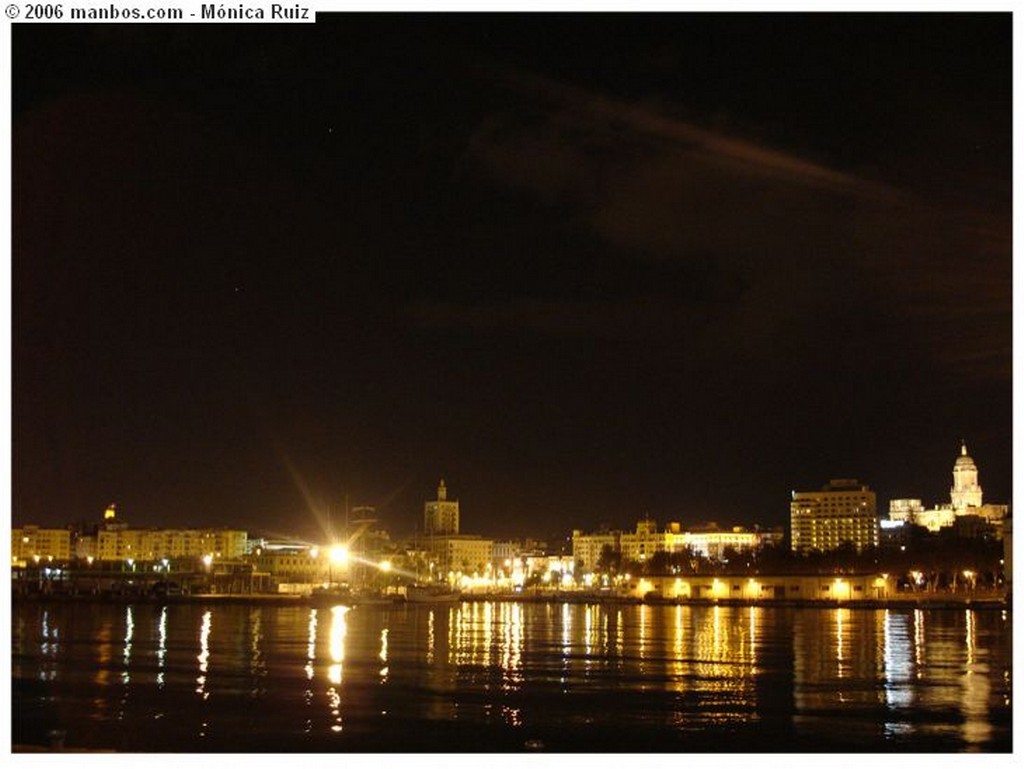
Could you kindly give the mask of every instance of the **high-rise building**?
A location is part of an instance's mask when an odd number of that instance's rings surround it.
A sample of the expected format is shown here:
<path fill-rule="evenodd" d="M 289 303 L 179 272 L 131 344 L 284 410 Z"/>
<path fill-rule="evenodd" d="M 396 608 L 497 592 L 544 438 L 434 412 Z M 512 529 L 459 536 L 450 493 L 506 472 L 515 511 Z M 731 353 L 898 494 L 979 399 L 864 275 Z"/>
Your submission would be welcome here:
<path fill-rule="evenodd" d="M 845 544 L 850 544 L 858 551 L 871 547 L 877 547 L 879 543 L 879 526 L 877 517 L 875 493 L 854 479 L 831 480 L 820 492 L 793 492 L 791 504 L 791 547 L 794 552 L 805 553 L 815 550 L 825 552 L 838 549 Z"/>
<path fill-rule="evenodd" d="M 459 531 L 459 502 L 455 500 L 448 500 L 444 479 L 442 477 L 437 490 L 437 500 L 425 502 L 424 515 L 424 533 L 429 536 L 444 535 L 457 535 Z"/>

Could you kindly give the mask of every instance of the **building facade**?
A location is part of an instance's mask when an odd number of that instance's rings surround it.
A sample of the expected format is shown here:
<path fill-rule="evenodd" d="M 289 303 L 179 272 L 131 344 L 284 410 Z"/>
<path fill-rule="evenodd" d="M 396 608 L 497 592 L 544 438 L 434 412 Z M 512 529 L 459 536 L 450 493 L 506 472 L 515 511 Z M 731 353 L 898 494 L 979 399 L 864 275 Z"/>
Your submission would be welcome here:
<path fill-rule="evenodd" d="M 434 565 L 434 571 L 446 576 L 449 572 L 468 574 L 476 573 L 481 574 L 486 573 L 493 563 L 493 540 L 473 535 L 427 536 L 422 543 L 429 558 Z"/>
<path fill-rule="evenodd" d="M 950 503 L 925 509 L 917 499 L 901 499 L 889 501 L 889 520 L 900 521 L 921 526 L 932 532 L 937 532 L 945 528 L 956 526 L 959 520 L 973 515 L 991 525 L 997 536 L 1002 536 L 1004 523 L 1009 513 L 1009 505 L 984 504 L 982 487 L 978 483 L 979 474 L 977 464 L 967 452 L 966 444 L 962 441 L 959 455 L 955 459 L 952 472 L 953 482 L 950 491 Z"/>
<path fill-rule="evenodd" d="M 87 554 L 101 561 L 122 561 L 155 562 L 163 559 L 200 558 L 208 554 L 218 558 L 240 558 L 247 553 L 247 532 L 240 530 L 216 529 L 162 529 L 100 528 L 95 535 L 81 537 L 77 547 L 78 554 Z"/>
<path fill-rule="evenodd" d="M 837 479 L 829 482 L 821 491 L 793 492 L 791 503 L 791 548 L 796 553 L 808 553 L 814 551 L 828 552 L 850 544 L 859 552 L 879 545 L 879 526 L 877 514 L 875 493 L 854 479 Z"/>
<path fill-rule="evenodd" d="M 424 513 L 424 532 L 427 536 L 448 535 L 459 535 L 459 502 L 455 500 L 448 500 L 446 485 L 442 477 L 437 490 L 437 500 L 425 502 Z"/>
<path fill-rule="evenodd" d="M 609 548 L 615 552 L 620 551 L 620 532 L 602 532 L 591 534 L 585 534 L 580 530 L 574 530 L 572 539 L 573 553 L 573 558 L 584 572 L 592 572 L 596 570 L 605 548 Z"/>
<path fill-rule="evenodd" d="M 43 528 L 33 525 L 28 525 L 18 528 L 12 528 L 11 552 L 13 561 L 22 564 L 41 560 L 65 562 L 71 560 L 72 552 L 71 533 L 66 529 L 53 529 Z"/>

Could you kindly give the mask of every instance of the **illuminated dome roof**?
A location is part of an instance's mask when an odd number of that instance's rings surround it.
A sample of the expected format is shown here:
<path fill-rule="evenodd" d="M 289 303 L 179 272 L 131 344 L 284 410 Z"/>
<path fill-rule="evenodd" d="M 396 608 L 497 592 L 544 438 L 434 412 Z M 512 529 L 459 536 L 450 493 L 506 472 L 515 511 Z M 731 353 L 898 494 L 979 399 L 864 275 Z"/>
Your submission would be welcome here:
<path fill-rule="evenodd" d="M 955 461 L 955 467 L 962 467 L 967 466 L 974 467 L 975 465 L 974 460 L 967 454 L 966 445 L 962 441 L 961 454 Z"/>

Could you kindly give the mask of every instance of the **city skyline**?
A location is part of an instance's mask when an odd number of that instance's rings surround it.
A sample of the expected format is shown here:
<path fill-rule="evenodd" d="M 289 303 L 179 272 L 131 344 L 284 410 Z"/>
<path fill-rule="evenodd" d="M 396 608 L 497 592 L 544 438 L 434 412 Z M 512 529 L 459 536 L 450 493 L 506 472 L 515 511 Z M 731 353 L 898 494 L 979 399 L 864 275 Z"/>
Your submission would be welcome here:
<path fill-rule="evenodd" d="M 313 531 L 325 506 L 374 505 L 384 528 L 411 531 L 440 476 L 463 505 L 463 528 L 496 536 L 544 536 L 602 523 L 627 528 L 639 518 L 780 526 L 788 523 L 790 490 L 817 489 L 833 478 L 859 478 L 883 500 L 916 496 L 933 505 L 948 497 L 950 464 L 966 438 L 988 500 L 1011 501 L 1011 15 L 337 15 L 302 28 L 25 26 L 13 28 L 13 522 L 47 525 L 98 517 L 112 500 L 135 525 L 250 525 L 261 530 Z"/>
<path fill-rule="evenodd" d="M 962 440 L 960 452 L 953 464 L 953 484 L 949 492 L 950 502 L 912 497 L 879 499 L 873 509 L 875 521 L 894 519 L 906 522 L 910 502 L 918 504 L 917 512 L 925 512 L 920 503 L 934 503 L 928 514 L 943 513 L 950 518 L 976 508 L 979 515 L 983 499 L 981 487 L 977 483 L 978 471 Z M 300 539 L 304 537 L 315 543 L 328 544 L 360 527 L 369 519 L 375 528 L 379 522 L 376 509 L 371 506 L 351 505 L 347 499 L 340 511 L 333 505 L 320 506 L 312 513 L 317 528 L 305 526 L 290 530 L 278 529 L 273 530 L 246 528 L 244 521 L 239 520 L 213 528 L 240 528 L 258 536 Z M 460 500 L 456 497 L 449 500 L 446 481 L 443 477 L 438 480 L 437 492 L 434 499 L 423 498 L 422 518 L 408 526 L 389 530 L 389 534 L 399 537 L 430 535 L 441 526 L 449 533 L 458 535 Z M 636 513 L 632 522 L 611 524 L 607 521 L 576 521 L 571 528 L 571 532 L 631 531 L 634 523 L 638 529 L 652 522 L 665 529 L 680 525 L 693 530 L 703 530 L 710 526 L 727 530 L 737 525 L 737 519 L 711 520 L 695 515 L 670 515 L 660 519 L 645 511 Z M 791 491 L 794 500 L 799 495 L 815 496 L 837 484 L 850 484 L 869 492 L 874 500 L 877 496 L 868 484 L 861 484 L 860 479 L 830 479 L 828 483 L 816 487 Z M 570 530 L 556 531 L 519 531 L 503 537 L 512 540 L 561 540 Z M 743 530 L 792 531 L 792 520 L 776 525 L 754 520 L 742 522 Z M 78 518 L 64 522 L 64 526 L 97 526 L 100 519 Z M 108 522 L 117 517 L 116 502 L 104 506 L 103 521 Z M 472 529 L 464 533 L 493 537 L 500 536 L 486 530 Z M 971 475 L 962 489 L 963 478 L 958 478 L 966 468 L 964 461 L 969 463 Z M 968 508 L 957 496 L 965 493 L 973 495 L 967 503 L 973 507 Z M 132 525 L 131 519 L 122 515 L 117 519 L 120 526 Z M 441 523 L 439 507 L 447 510 L 448 523 Z M 39 525 L 31 521 L 15 521 L 13 525 Z M 151 524 L 139 528 L 169 528 L 165 525 Z M 932 529 L 947 522 L 933 522 L 925 525 Z M 886 502 L 900 502 L 895 511 Z M 986 508 L 993 508 L 991 500 Z M 985 511 L 986 518 L 993 514 Z"/>

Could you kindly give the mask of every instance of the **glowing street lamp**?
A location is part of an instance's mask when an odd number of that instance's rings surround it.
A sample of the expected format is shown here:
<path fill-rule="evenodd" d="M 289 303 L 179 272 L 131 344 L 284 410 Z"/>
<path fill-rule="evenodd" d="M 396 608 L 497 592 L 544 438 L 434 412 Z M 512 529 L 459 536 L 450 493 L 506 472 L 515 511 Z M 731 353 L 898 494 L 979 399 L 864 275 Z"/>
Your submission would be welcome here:
<path fill-rule="evenodd" d="M 344 566 L 349 561 L 349 552 L 347 546 L 340 544 L 336 544 L 329 549 L 329 559 L 332 565 Z"/>
<path fill-rule="evenodd" d="M 379 570 L 386 573 L 391 571 L 392 567 L 391 562 L 387 560 L 383 560 L 378 564 Z"/>
<path fill-rule="evenodd" d="M 202 556 L 202 561 L 205 567 L 209 569 L 212 563 L 213 559 L 213 555 L 209 553 Z"/>
<path fill-rule="evenodd" d="M 333 586 L 334 582 L 333 573 L 335 566 L 343 567 L 348 563 L 349 557 L 349 552 L 347 547 L 342 544 L 334 544 L 328 551 L 329 579 L 329 583 Z"/>

